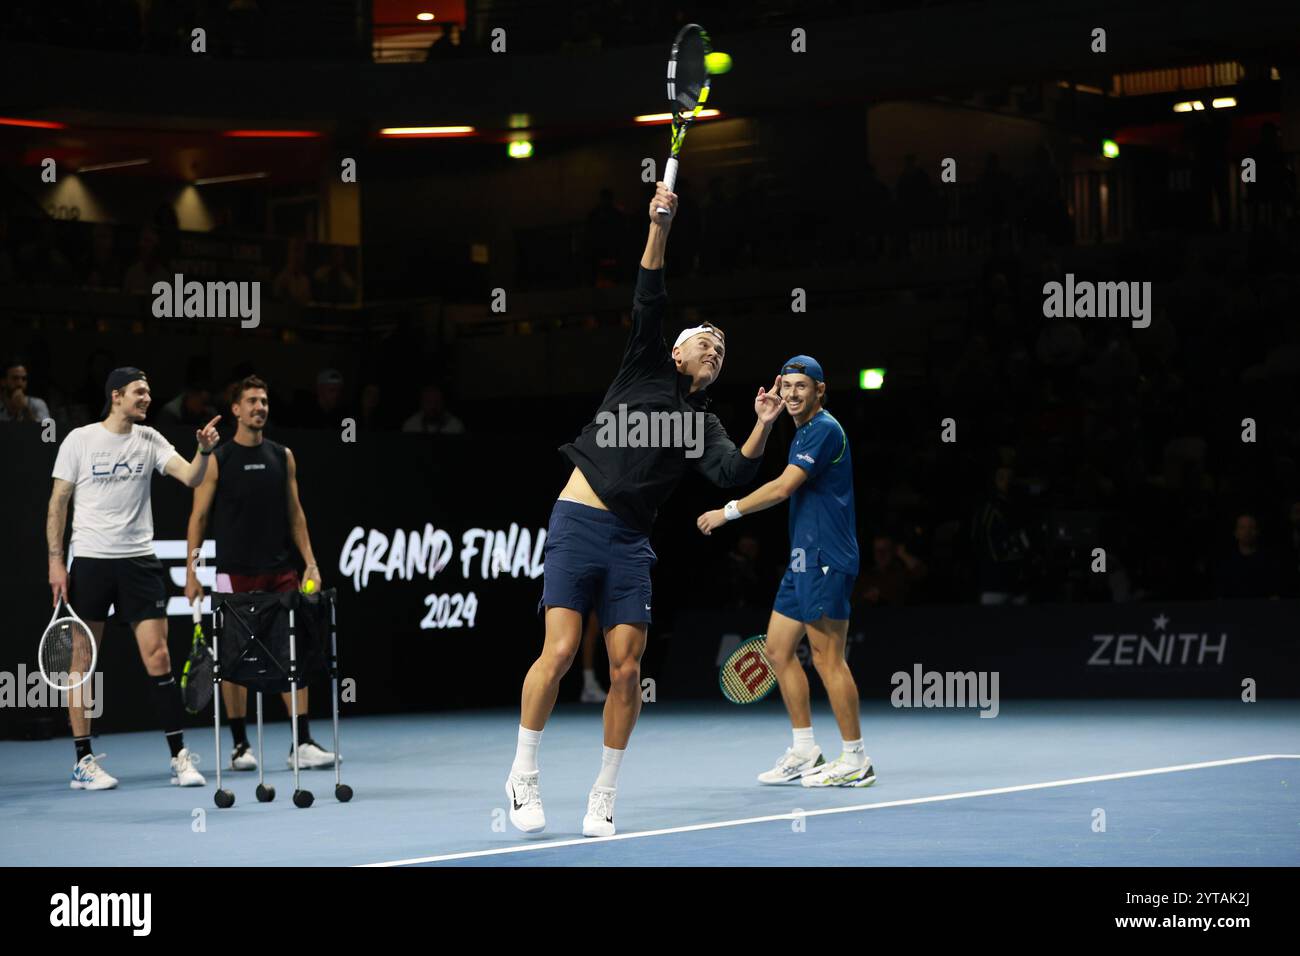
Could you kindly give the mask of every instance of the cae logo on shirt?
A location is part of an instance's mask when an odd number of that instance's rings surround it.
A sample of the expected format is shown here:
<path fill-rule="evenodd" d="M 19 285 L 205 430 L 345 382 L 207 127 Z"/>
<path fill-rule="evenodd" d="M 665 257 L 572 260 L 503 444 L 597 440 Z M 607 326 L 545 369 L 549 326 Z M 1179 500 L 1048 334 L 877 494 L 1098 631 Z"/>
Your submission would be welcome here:
<path fill-rule="evenodd" d="M 132 462 L 122 459 L 113 462 L 113 456 L 107 452 L 97 452 L 92 455 L 91 462 L 91 471 L 92 477 L 97 479 L 124 480 L 140 476 L 144 470 L 144 458 Z"/>

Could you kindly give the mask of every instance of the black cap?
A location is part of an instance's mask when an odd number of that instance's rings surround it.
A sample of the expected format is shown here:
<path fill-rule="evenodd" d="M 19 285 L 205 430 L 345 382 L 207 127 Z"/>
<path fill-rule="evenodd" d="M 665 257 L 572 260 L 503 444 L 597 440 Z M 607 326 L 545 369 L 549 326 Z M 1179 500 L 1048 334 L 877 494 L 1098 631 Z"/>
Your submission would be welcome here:
<path fill-rule="evenodd" d="M 124 388 L 132 382 L 140 380 L 148 381 L 146 374 L 140 369 L 133 367 L 120 367 L 112 371 L 108 376 L 105 387 L 106 402 L 101 414 L 101 418 L 109 414 L 112 404 L 112 391 Z"/>

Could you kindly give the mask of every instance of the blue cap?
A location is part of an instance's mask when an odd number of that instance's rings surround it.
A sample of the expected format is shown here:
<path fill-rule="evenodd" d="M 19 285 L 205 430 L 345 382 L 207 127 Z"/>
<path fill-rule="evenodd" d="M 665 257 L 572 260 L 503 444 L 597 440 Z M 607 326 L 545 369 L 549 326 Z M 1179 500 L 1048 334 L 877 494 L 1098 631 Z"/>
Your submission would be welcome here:
<path fill-rule="evenodd" d="M 780 374 L 805 374 L 817 382 L 824 382 L 824 375 L 821 366 L 815 359 L 808 355 L 796 355 L 783 364 Z"/>

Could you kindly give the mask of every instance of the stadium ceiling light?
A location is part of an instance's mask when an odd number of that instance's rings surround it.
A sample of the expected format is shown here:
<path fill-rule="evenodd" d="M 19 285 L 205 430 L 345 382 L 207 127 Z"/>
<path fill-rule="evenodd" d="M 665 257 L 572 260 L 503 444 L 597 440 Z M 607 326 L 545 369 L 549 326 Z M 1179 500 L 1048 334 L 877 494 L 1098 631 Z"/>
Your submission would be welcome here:
<path fill-rule="evenodd" d="M 1211 104 L 1214 109 L 1232 108 L 1237 106 L 1237 101 L 1234 96 L 1214 98 Z"/>
<path fill-rule="evenodd" d="M 0 125 L 8 126 L 38 128 L 49 129 L 66 129 L 65 124 L 52 121 L 30 120 L 18 118 L 4 117 L 0 117 Z"/>
<path fill-rule="evenodd" d="M 643 114 L 634 117 L 634 122 L 646 124 L 654 124 L 667 123 L 672 121 L 673 117 L 671 113 L 656 113 L 652 114 Z M 716 109 L 706 109 L 700 111 L 696 118 L 698 119 L 715 118 L 720 116 L 720 111 Z"/>
<path fill-rule="evenodd" d="M 1173 107 L 1174 112 L 1179 113 L 1190 112 L 1193 108 L 1190 101 L 1176 102 Z"/>
<path fill-rule="evenodd" d="M 76 172 L 81 173 L 106 170 L 150 164 L 151 160 L 146 158 L 138 159 L 81 166 Z"/>
<path fill-rule="evenodd" d="M 252 173 L 200 178 L 193 181 L 193 185 L 199 186 L 204 185 L 235 182 L 268 178 L 269 173 L 264 172 Z"/>
<path fill-rule="evenodd" d="M 473 135 L 476 127 L 470 126 L 429 126 L 427 127 L 389 127 L 380 129 L 380 136 L 387 136 L 412 138 L 443 137 L 460 137 Z"/>
<path fill-rule="evenodd" d="M 247 129 L 225 130 L 222 135 L 234 138 L 318 138 L 322 135 L 318 131 L 304 130 Z"/>
<path fill-rule="evenodd" d="M 416 15 L 416 19 L 422 21 L 431 21 L 435 19 L 435 14 L 428 12 L 421 12 Z"/>

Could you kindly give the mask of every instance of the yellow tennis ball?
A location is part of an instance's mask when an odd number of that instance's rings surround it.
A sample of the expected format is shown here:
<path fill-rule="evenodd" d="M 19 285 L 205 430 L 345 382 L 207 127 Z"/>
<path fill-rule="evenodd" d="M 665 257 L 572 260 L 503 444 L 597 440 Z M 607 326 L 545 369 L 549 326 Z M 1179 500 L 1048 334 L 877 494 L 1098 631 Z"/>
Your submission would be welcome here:
<path fill-rule="evenodd" d="M 711 74 L 721 74 L 729 72 L 732 66 L 732 60 L 729 54 L 721 52 L 714 52 L 706 55 L 706 69 Z"/>
<path fill-rule="evenodd" d="M 316 590 L 316 585 L 314 580 L 308 579 L 305 584 L 303 589 L 305 593 L 310 594 Z"/>

